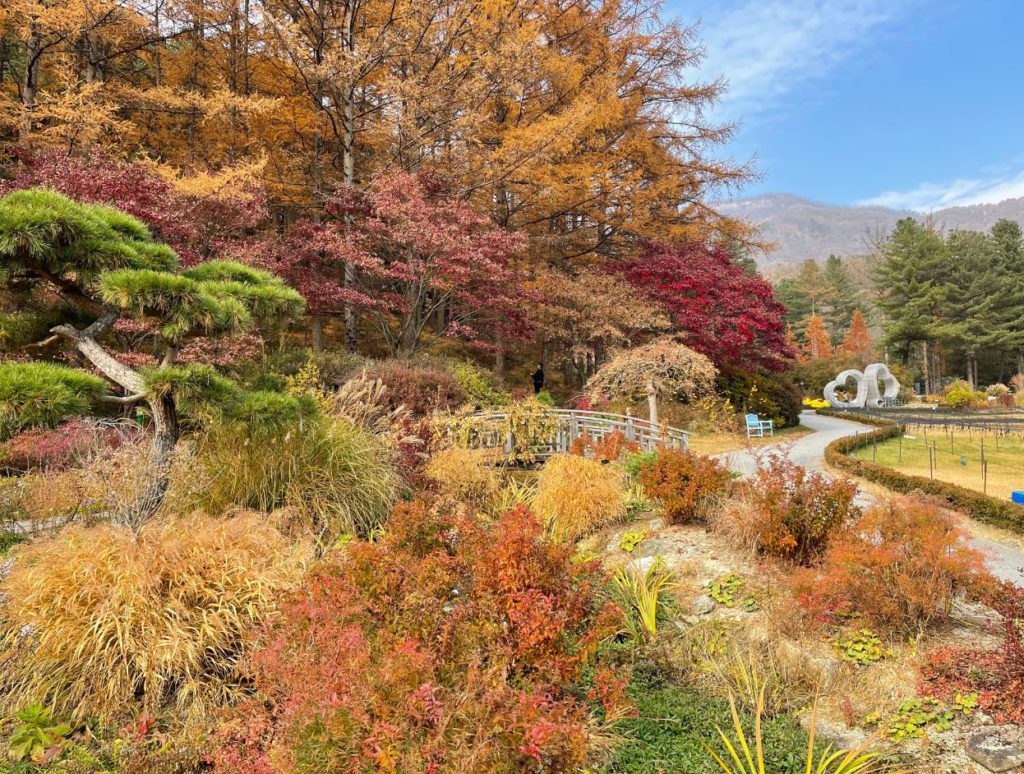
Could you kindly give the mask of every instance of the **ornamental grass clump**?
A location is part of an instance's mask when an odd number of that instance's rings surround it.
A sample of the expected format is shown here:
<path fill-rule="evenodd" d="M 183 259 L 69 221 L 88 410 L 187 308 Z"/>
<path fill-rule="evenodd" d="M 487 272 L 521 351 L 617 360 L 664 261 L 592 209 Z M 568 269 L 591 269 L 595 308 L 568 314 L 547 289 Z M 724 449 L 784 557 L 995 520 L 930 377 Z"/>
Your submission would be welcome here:
<path fill-rule="evenodd" d="M 0 583 L 0 674 L 0 710 L 9 713 L 35 702 L 53 708 L 55 716 L 114 723 L 142 711 L 167 716 L 183 724 L 208 721 L 211 712 L 245 694 L 245 679 L 237 667 L 250 633 L 270 619 L 278 596 L 299 580 L 303 562 L 302 549 L 294 547 L 259 515 L 241 515 L 225 520 L 194 515 L 184 519 L 147 524 L 136 536 L 130 529 L 108 525 L 92 528 L 71 526 L 54 537 L 16 547 L 10 572 Z"/>
<path fill-rule="evenodd" d="M 393 464 L 393 454 L 379 439 L 341 418 L 314 415 L 287 421 L 282 427 L 264 428 L 249 423 L 227 422 L 216 425 L 196 443 L 189 470 L 178 475 L 184 511 L 202 507 L 215 514 L 237 507 L 268 512 L 284 508 L 297 517 L 294 526 L 322 547 L 330 546 L 343 532 L 366 535 L 383 524 L 405 485 Z"/>
<path fill-rule="evenodd" d="M 479 507 L 486 508 L 497 500 L 501 491 L 500 480 L 486 451 L 455 446 L 437 452 L 427 464 L 424 470 L 425 477 L 433 483 L 439 492 L 455 500 L 472 504 Z"/>
<path fill-rule="evenodd" d="M 607 465 L 576 455 L 554 455 L 546 462 L 538 476 L 537 491 L 533 501 L 533 510 L 556 541 L 575 541 L 605 526 L 621 519 L 625 512 L 626 486 L 622 472 L 617 466 Z"/>

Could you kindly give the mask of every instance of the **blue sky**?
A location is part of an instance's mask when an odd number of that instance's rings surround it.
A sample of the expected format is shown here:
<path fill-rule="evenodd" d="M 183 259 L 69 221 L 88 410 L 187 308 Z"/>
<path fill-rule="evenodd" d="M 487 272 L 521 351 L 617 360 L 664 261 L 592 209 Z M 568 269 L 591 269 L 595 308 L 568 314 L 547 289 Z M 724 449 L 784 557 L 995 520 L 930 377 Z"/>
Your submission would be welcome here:
<path fill-rule="evenodd" d="M 698 76 L 706 80 L 724 76 L 731 87 L 712 115 L 719 120 L 739 122 L 738 133 L 723 153 L 738 160 L 753 160 L 763 179 L 741 190 L 741 195 L 784 191 L 835 204 L 875 203 L 924 211 L 953 205 L 994 202 L 1024 193 L 1024 0 L 666 0 L 663 14 L 687 24 L 700 20 L 699 34 L 707 54 Z"/>

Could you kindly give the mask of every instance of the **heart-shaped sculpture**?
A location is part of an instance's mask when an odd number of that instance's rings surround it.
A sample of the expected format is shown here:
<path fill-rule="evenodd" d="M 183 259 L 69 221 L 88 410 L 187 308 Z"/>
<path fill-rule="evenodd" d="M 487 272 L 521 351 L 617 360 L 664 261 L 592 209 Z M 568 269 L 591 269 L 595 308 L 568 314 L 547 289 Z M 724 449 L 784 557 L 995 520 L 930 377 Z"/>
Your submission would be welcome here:
<path fill-rule="evenodd" d="M 864 372 L 854 369 L 843 370 L 836 379 L 828 383 L 824 390 L 824 396 L 834 408 L 880 408 L 898 397 L 900 385 L 884 363 L 875 363 L 868 366 Z M 847 383 L 851 378 L 856 382 L 857 390 L 854 400 L 844 401 L 837 397 L 836 389 L 845 388 Z M 879 390 L 879 379 L 883 385 L 882 391 Z"/>

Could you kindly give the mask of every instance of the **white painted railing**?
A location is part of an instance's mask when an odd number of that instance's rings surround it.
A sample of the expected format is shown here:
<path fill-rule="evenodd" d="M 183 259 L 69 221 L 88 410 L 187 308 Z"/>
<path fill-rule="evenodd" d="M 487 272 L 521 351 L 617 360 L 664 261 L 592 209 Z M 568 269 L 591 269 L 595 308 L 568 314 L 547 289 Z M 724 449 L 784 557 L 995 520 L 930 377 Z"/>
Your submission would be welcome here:
<path fill-rule="evenodd" d="M 567 452 L 574 441 L 584 435 L 596 443 L 616 432 L 621 432 L 626 441 L 636 443 L 641 451 L 648 452 L 658 448 L 670 448 L 684 450 L 688 448 L 688 432 L 663 424 L 655 424 L 643 419 L 617 414 L 567 409 L 551 409 L 550 413 L 557 419 L 557 428 L 546 438 L 535 440 L 531 445 L 532 455 L 538 459 L 544 459 L 554 454 Z M 507 455 L 515 448 L 515 440 L 511 432 L 494 429 L 477 432 L 470 440 L 469 445 L 474 448 L 501 450 Z M 482 412 L 473 416 L 483 420 L 486 424 L 501 425 L 508 416 L 501 412 Z"/>

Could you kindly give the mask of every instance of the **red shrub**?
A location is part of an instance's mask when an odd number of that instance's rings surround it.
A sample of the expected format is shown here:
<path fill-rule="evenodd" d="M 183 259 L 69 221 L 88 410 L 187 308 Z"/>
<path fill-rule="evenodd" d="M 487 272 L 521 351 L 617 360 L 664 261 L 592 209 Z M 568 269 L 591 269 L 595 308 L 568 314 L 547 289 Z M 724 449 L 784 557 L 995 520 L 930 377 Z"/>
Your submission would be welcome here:
<path fill-rule="evenodd" d="M 80 463 L 90 452 L 102 449 L 116 449 L 140 436 L 142 429 L 128 423 L 101 424 L 87 420 L 75 419 L 51 429 L 43 428 L 24 431 L 12 437 L 0 447 L 0 458 L 4 467 L 18 471 L 39 470 L 53 472 L 66 470 Z"/>
<path fill-rule="evenodd" d="M 751 526 L 757 548 L 764 553 L 789 560 L 801 565 L 810 565 L 825 551 L 831 538 L 844 524 L 860 514 L 854 503 L 856 485 L 849 481 L 834 479 L 819 473 L 813 473 L 795 464 L 782 454 L 771 454 L 760 461 L 757 472 L 744 486 L 750 516 L 755 522 Z"/>
<path fill-rule="evenodd" d="M 575 438 L 570 446 L 569 453 L 592 458 L 601 461 L 614 462 L 625 452 L 637 453 L 641 449 L 635 441 L 628 441 L 622 431 L 617 430 L 595 441 L 586 432 Z"/>
<path fill-rule="evenodd" d="M 468 396 L 453 374 L 439 368 L 394 359 L 377 362 L 367 369 L 367 378 L 380 379 L 387 388 L 385 397 L 393 409 L 402 404 L 415 415 L 424 416 L 436 411 L 456 408 L 467 402 Z"/>
<path fill-rule="evenodd" d="M 870 508 L 861 518 L 834 540 L 826 553 L 822 571 L 798 573 L 794 578 L 794 588 L 802 605 L 823 620 L 853 615 L 865 617 L 881 628 L 913 634 L 934 619 L 947 617 L 957 594 L 963 591 L 976 592 L 989 581 L 981 554 L 969 547 L 964 533 L 957 529 L 948 514 L 932 503 L 909 498 L 893 498 Z"/>
<path fill-rule="evenodd" d="M 920 674 L 919 687 L 922 693 L 951 701 L 958 694 L 979 693 L 978 707 L 1002 723 L 1024 724 L 1024 702 L 1021 698 L 1024 693 L 1024 589 L 1007 582 L 998 586 L 986 601 L 1002 616 L 1003 642 L 999 649 L 981 650 L 958 648 L 943 648 L 929 653 Z"/>
<path fill-rule="evenodd" d="M 566 771 L 580 767 L 586 754 L 589 706 L 568 691 L 601 638 L 614 632 L 621 622 L 618 611 L 601 601 L 593 566 L 572 564 L 572 548 L 556 546 L 544 539 L 539 524 L 526 509 L 516 509 L 494 524 L 448 514 L 417 503 L 398 507 L 381 542 L 352 544 L 345 556 L 329 557 L 312 573 L 301 593 L 284 603 L 280 620 L 266 635 L 250 666 L 258 693 L 219 732 L 220 747 L 211 757 L 220 770 L 243 772 L 290 771 L 313 759 L 326 771 Z M 605 680 L 594 692 L 598 700 L 620 701 L 623 694 Z"/>
<path fill-rule="evenodd" d="M 638 480 L 648 494 L 662 502 L 666 520 L 671 524 L 686 523 L 703 517 L 707 505 L 713 497 L 724 492 L 731 480 L 728 470 L 714 459 L 689 451 L 660 449 L 652 461 L 641 468 Z"/>

